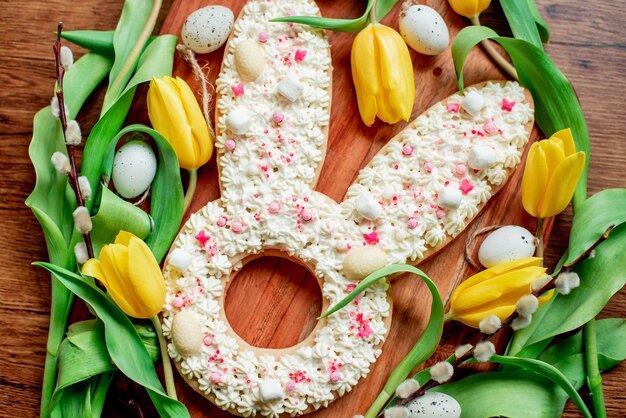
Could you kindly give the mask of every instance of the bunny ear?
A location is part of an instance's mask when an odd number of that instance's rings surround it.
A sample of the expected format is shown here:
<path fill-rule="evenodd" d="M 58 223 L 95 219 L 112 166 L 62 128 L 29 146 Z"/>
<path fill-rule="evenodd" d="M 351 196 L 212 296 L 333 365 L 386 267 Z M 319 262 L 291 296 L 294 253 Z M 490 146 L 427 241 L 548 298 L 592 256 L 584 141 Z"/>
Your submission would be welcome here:
<path fill-rule="evenodd" d="M 360 173 L 356 181 L 349 189 L 341 207 L 346 219 L 354 221 L 364 233 L 365 242 L 375 240 L 388 254 L 391 262 L 418 261 L 431 255 L 464 230 L 491 197 L 501 188 L 520 161 L 522 153 L 532 130 L 534 113 L 532 98 L 528 91 L 515 82 L 488 82 L 467 88 L 464 95 L 458 93 L 434 105 L 388 143 Z"/>
<path fill-rule="evenodd" d="M 284 188 L 286 184 L 315 186 L 325 156 L 329 122 L 332 72 L 329 42 L 322 31 L 301 25 L 268 22 L 272 18 L 289 15 L 317 15 L 319 10 L 313 1 L 276 0 L 271 2 L 251 0 L 244 7 L 235 24 L 234 31 L 227 45 L 220 75 L 217 81 L 216 142 L 222 196 L 229 201 L 241 201 L 255 191 L 275 192 Z"/>

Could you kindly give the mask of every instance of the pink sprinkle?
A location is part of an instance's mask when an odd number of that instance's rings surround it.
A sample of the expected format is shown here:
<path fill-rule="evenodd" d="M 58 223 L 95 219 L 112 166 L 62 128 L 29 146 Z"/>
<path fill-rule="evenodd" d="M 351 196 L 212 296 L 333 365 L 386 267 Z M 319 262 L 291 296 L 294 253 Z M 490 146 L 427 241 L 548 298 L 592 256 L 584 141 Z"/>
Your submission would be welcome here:
<path fill-rule="evenodd" d="M 461 176 L 465 175 L 467 171 L 467 167 L 463 164 L 458 164 L 455 168 L 455 173 L 457 176 Z"/>
<path fill-rule="evenodd" d="M 289 392 L 291 392 L 295 390 L 296 386 L 294 382 L 293 381 L 289 381 L 285 383 L 285 389 Z"/>
<path fill-rule="evenodd" d="M 269 204 L 268 209 L 269 213 L 274 214 L 278 214 L 281 208 L 280 202 L 274 201 Z"/>
<path fill-rule="evenodd" d="M 313 216 L 311 212 L 306 209 L 301 212 L 301 217 L 303 221 L 307 222 L 312 220 Z"/>
<path fill-rule="evenodd" d="M 173 299 L 172 304 L 174 307 L 179 309 L 184 306 L 184 297 L 180 296 L 177 296 Z"/>
<path fill-rule="evenodd" d="M 243 223 L 239 221 L 234 221 L 231 227 L 231 230 L 235 233 L 241 233 L 243 230 Z"/>
<path fill-rule="evenodd" d="M 213 336 L 210 334 L 208 334 L 204 336 L 203 340 L 203 344 L 206 346 L 211 346 L 213 343 Z"/>
<path fill-rule="evenodd" d="M 345 291 L 349 293 L 353 291 L 356 288 L 357 284 L 355 283 L 350 283 L 346 286 Z"/>
<path fill-rule="evenodd" d="M 511 112 L 516 103 L 515 101 L 510 101 L 505 98 L 503 98 L 502 103 L 502 110 L 504 110 L 510 112 Z"/>
<path fill-rule="evenodd" d="M 445 218 L 446 214 L 446 212 L 445 211 L 440 209 L 436 213 L 436 215 L 438 219 L 442 219 Z"/>
<path fill-rule="evenodd" d="M 285 14 L 287 15 L 285 16 L 293 16 L 295 13 L 296 12 L 292 9 L 288 9 Z"/>
<path fill-rule="evenodd" d="M 230 151 L 233 151 L 236 147 L 236 141 L 232 139 L 229 139 L 225 141 L 225 148 Z"/>
<path fill-rule="evenodd" d="M 265 32 L 261 32 L 258 34 L 258 38 L 259 42 L 264 43 L 265 43 L 268 41 L 269 35 Z"/>
<path fill-rule="evenodd" d="M 305 50 L 296 50 L 294 59 L 299 62 L 303 61 L 307 54 L 307 51 Z"/>
<path fill-rule="evenodd" d="M 414 150 L 414 147 L 410 144 L 404 144 L 402 150 L 403 155 L 407 156 L 412 154 Z"/>
<path fill-rule="evenodd" d="M 446 106 L 448 112 L 451 113 L 458 113 L 460 109 L 460 103 L 447 103 Z"/>
<path fill-rule="evenodd" d="M 217 372 L 212 372 L 209 378 L 212 384 L 216 385 L 221 383 L 222 379 L 222 375 L 221 374 Z"/>
<path fill-rule="evenodd" d="M 374 231 L 368 234 L 363 234 L 363 236 L 365 240 L 368 244 L 374 244 L 379 242 L 379 238 L 377 232 L 378 231 Z"/>
<path fill-rule="evenodd" d="M 211 238 L 207 235 L 206 234 L 204 230 L 201 230 L 195 237 L 195 239 L 199 242 L 201 246 L 205 246 L 206 244 L 210 239 Z"/>
<path fill-rule="evenodd" d="M 407 221 L 407 227 L 410 229 L 415 229 L 419 224 L 419 223 L 416 218 L 410 217 Z"/>
<path fill-rule="evenodd" d="M 223 216 L 216 221 L 217 226 L 221 227 L 225 227 L 227 223 L 228 219 L 227 217 Z"/>
<path fill-rule="evenodd" d="M 281 124 L 284 120 L 284 115 L 282 112 L 278 111 L 277 111 L 273 113 L 272 117 L 273 121 L 277 124 Z"/>
<path fill-rule="evenodd" d="M 427 161 L 425 162 L 424 163 L 424 167 L 427 173 L 431 173 L 433 167 L 431 162 Z"/>
<path fill-rule="evenodd" d="M 341 375 L 337 372 L 332 372 L 330 375 L 330 381 L 334 383 L 335 383 L 341 380 Z"/>
<path fill-rule="evenodd" d="M 474 187 L 467 179 L 463 179 L 460 186 L 459 185 L 459 190 L 461 190 L 464 195 L 467 195 Z"/>
<path fill-rule="evenodd" d="M 244 94 L 244 84 L 245 83 L 241 82 L 239 84 L 235 86 L 231 86 L 231 89 L 236 97 L 241 96 Z"/>
<path fill-rule="evenodd" d="M 497 132 L 497 127 L 494 122 L 490 120 L 483 125 L 483 129 L 487 134 L 491 134 Z"/>

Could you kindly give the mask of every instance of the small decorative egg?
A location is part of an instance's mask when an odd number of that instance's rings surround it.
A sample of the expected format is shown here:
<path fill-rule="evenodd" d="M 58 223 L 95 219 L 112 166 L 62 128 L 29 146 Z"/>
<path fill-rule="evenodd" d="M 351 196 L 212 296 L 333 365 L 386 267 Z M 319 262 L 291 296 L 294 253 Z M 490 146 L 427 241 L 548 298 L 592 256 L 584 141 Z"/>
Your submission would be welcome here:
<path fill-rule="evenodd" d="M 201 324 L 199 323 L 194 314 L 189 311 L 180 311 L 175 315 L 171 325 L 172 340 L 178 352 L 185 357 L 194 355 L 199 353 L 203 343 L 204 335 Z"/>
<path fill-rule="evenodd" d="M 152 182 L 155 176 L 157 168 L 157 160 L 155 154 L 147 143 L 140 141 L 130 141 L 121 147 L 116 153 L 113 164 L 112 177 L 113 182 L 118 193 L 123 197 L 129 199 L 135 198 L 145 192 Z"/>
<path fill-rule="evenodd" d="M 360 280 L 377 270 L 384 267 L 387 263 L 387 255 L 382 249 L 372 246 L 353 248 L 345 258 L 343 264 L 343 271 L 346 277 L 351 280 Z"/>
<path fill-rule="evenodd" d="M 447 394 L 435 392 L 427 392 L 422 396 L 417 398 L 406 405 L 406 406 L 410 413 L 411 418 L 427 417 L 430 418 L 459 418 L 461 415 L 461 408 L 458 402 L 453 398 Z"/>
<path fill-rule="evenodd" d="M 242 80 L 247 82 L 256 80 L 261 75 L 264 70 L 266 65 L 265 54 L 262 46 L 257 41 L 250 39 L 246 39 L 239 42 L 234 52 L 234 59 L 237 70 Z"/>
<path fill-rule="evenodd" d="M 438 12 L 428 6 L 420 5 L 413 5 L 406 8 L 401 14 L 399 24 L 400 32 L 406 42 L 411 48 L 420 53 L 428 55 L 435 55 L 439 54 L 447 49 L 449 42 L 449 34 L 447 26 L 445 22 Z"/>
<path fill-rule="evenodd" d="M 208 6 L 195 11 L 188 16 L 182 28 L 181 35 L 184 44 L 196 53 L 203 54 L 212 52 L 218 49 L 225 43 L 229 36 L 234 22 L 234 16 L 231 10 L 224 6 Z"/>
<path fill-rule="evenodd" d="M 507 262 L 527 257 L 532 257 L 535 251 L 534 235 L 524 228 L 519 226 L 509 225 L 500 228 L 489 234 L 480 247 L 478 255 L 480 263 L 485 267 L 489 268 L 503 262 Z"/>

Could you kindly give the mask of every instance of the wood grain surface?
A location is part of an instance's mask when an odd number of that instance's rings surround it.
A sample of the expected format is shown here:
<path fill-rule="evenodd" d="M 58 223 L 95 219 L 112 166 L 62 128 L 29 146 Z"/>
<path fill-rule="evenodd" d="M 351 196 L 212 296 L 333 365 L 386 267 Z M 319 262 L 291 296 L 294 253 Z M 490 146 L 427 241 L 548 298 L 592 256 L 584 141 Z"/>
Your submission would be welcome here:
<path fill-rule="evenodd" d="M 30 265 L 31 261 L 47 259 L 40 227 L 23 203 L 34 186 L 34 174 L 27 155 L 33 114 L 51 98 L 54 73 L 51 33 L 60 19 L 68 29 L 114 29 L 123 1 L 112 2 L 14 1 L 0 0 L 1 13 L 0 50 L 4 58 L 0 68 L 0 130 L 3 161 L 1 166 L 0 240 L 6 244 L 0 254 L 0 321 L 2 341 L 0 348 L 0 415 L 10 417 L 37 416 L 48 322 L 50 284 L 48 275 Z M 537 0 L 540 8 L 552 30 L 552 43 L 547 49 L 564 73 L 570 77 L 580 97 L 592 137 L 590 193 L 609 187 L 625 187 L 626 142 L 622 137 L 622 114 L 626 104 L 623 90 L 626 59 L 626 46 L 621 29 L 626 19 L 626 12 L 617 2 Z M 250 263 L 235 279 L 227 297 L 227 315 L 235 330 L 251 344 L 268 347 L 287 347 L 305 338 L 321 308 L 321 294 L 313 277 L 302 267 L 288 261 L 268 257 Z M 378 123 L 368 130 L 359 122 L 349 71 L 350 34 L 331 34 L 334 74 L 334 100 L 328 153 L 317 190 L 340 201 L 356 173 L 403 125 L 389 126 Z M 394 322 L 382 356 L 367 379 L 329 408 L 311 417 L 349 417 L 366 409 L 384 383 L 389 372 L 420 335 L 427 318 L 422 307 L 428 303 L 425 288 L 413 280 L 397 279 L 394 283 Z M 517 199 L 508 199 L 519 187 L 519 172 L 476 222 L 438 257 L 421 266 L 445 292 L 472 271 L 464 265 L 461 254 L 466 238 L 473 228 L 503 221 L 531 226 Z M 413 116 L 454 91 L 455 79 L 449 53 L 433 58 L 413 54 L 417 77 L 418 94 Z M 170 12 L 162 27 L 165 32 L 177 33 L 187 13 L 201 4 L 227 4 L 237 12 L 242 1 L 196 0 L 165 1 L 161 17 Z M 609 417 L 626 416 L 626 398 L 623 392 L 626 368 L 623 364 L 604 376 Z M 178 391 L 194 416 L 229 417 L 193 391 L 179 378 Z M 472 54 L 467 76 L 468 83 L 504 77 L 477 48 Z M 192 211 L 218 196 L 215 161 L 200 171 L 202 187 L 193 202 Z M 569 212 L 557 218 L 550 243 L 548 264 L 552 266 L 565 247 L 571 216 Z M 106 416 L 133 416 L 125 404 L 129 396 L 122 380 L 110 394 Z M 358 16 L 358 2 L 323 0 L 318 2 L 326 16 Z M 472 337 L 463 327 L 453 324 L 445 328 L 446 343 L 436 356 L 442 358 L 458 343 Z M 425 2 L 440 11 L 455 34 L 465 23 L 441 0 Z M 96 121 L 101 93 L 87 104 L 79 120 L 86 131 Z M 601 316 L 626 316 L 626 292 L 622 291 L 612 300 Z M 498 10 L 485 14 L 484 22 L 506 32 Z M 220 50 L 208 57 L 213 79 L 217 74 L 222 54 Z M 178 60 L 175 73 L 190 79 L 188 68 Z M 575 409 L 568 405 L 566 416 L 577 416 Z M 141 391 L 131 395 L 149 403 Z M 397 11 L 384 22 L 395 24 Z"/>

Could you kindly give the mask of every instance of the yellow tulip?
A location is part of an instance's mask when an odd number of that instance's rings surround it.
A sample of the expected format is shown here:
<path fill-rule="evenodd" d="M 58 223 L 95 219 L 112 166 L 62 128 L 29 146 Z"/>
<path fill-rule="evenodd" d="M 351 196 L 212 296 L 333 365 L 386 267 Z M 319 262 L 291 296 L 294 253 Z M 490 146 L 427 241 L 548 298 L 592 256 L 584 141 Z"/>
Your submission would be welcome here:
<path fill-rule="evenodd" d="M 556 133 L 549 139 L 533 143 L 529 151 L 522 180 L 522 200 L 525 210 L 534 217 L 545 218 L 557 215 L 565 209 L 572 197 L 579 179 L 584 169 L 585 163 L 585 152 L 577 152 L 570 129 L 566 129 Z"/>
<path fill-rule="evenodd" d="M 491 0 L 447 0 L 455 12 L 460 15 L 471 19 L 472 18 L 478 15 L 488 8 Z"/>
<path fill-rule="evenodd" d="M 374 22 L 358 33 L 353 43 L 351 54 L 351 65 L 354 83 L 357 95 L 358 108 L 363 122 L 370 127 L 374 122 L 376 117 L 387 123 L 393 124 L 403 120 L 408 121 L 412 112 L 415 96 L 414 76 L 412 63 L 408 48 L 400 34 L 391 28 Z"/>
<path fill-rule="evenodd" d="M 174 78 L 167 76 L 159 78 L 154 77 L 150 84 L 147 101 L 149 118 L 155 130 L 162 134 L 172 146 L 178 158 L 180 167 L 189 170 L 195 170 L 206 163 L 211 157 L 213 150 L 213 144 L 206 121 L 192 91 L 185 81 L 178 77 Z"/>
<path fill-rule="evenodd" d="M 165 302 L 166 290 L 164 279 L 158 263 L 149 248 L 141 239 L 126 231 L 120 231 L 116 238 L 115 243 L 105 245 L 100 252 L 99 260 L 92 258 L 83 265 L 82 273 L 95 278 L 102 282 L 115 302 L 127 315 L 137 318 L 152 318 L 161 310 Z"/>
<path fill-rule="evenodd" d="M 503 320 L 512 314 L 516 309 L 516 304 L 521 297 L 532 292 L 532 283 L 546 275 L 546 269 L 541 266 L 542 258 L 530 257 L 499 264 L 478 273 L 469 278 L 460 284 L 451 295 L 450 310 L 447 317 L 461 322 L 471 327 L 478 328 L 479 322 L 489 316 L 494 315 Z M 538 299 L 540 305 L 548 301 L 554 292 L 550 291 Z"/>

